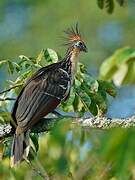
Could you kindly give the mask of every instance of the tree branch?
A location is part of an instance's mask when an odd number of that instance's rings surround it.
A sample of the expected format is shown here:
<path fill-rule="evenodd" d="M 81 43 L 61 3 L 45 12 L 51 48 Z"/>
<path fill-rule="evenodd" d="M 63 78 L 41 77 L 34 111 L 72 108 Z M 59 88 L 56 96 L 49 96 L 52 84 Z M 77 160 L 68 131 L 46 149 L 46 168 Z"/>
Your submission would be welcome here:
<path fill-rule="evenodd" d="M 44 118 L 39 121 L 41 122 L 39 122 L 32 128 L 31 132 L 36 133 L 48 132 L 49 131 L 53 128 L 58 121 L 66 118 L 74 120 L 73 121 L 73 123 L 75 123 L 83 127 L 88 129 L 92 128 L 97 129 L 104 129 L 119 128 L 117 127 L 124 128 L 130 128 L 135 127 L 135 116 L 132 116 L 128 118 L 122 119 L 117 119 L 113 118 L 115 119 L 104 117 L 94 117 L 83 119 L 85 118 L 73 118 L 73 116 L 71 117 L 67 116 L 69 117 L 53 118 Z M 0 128 L 0 138 L 12 136 L 14 134 L 14 130 L 10 124 L 6 124 L 2 125 L 1 123 Z"/>
<path fill-rule="evenodd" d="M 81 125 L 83 127 L 88 128 L 103 129 L 119 128 L 117 127 L 122 128 L 130 128 L 135 127 L 135 115 L 132 116 L 127 118 L 118 119 L 120 118 L 113 118 L 101 117 L 97 117 L 87 118 L 85 119 L 81 118 L 77 120 L 80 126 Z"/>
<path fill-rule="evenodd" d="M 32 129 L 31 132 L 34 133 L 38 133 L 47 132 L 51 130 L 55 125 L 55 123 L 59 120 L 61 119 L 59 118 L 52 118 L 54 119 L 50 118 L 45 118 L 41 119 Z M 13 136 L 15 130 L 14 127 L 13 127 L 9 124 L 0 124 L 0 138 L 8 137 Z"/>
<path fill-rule="evenodd" d="M 0 92 L 0 95 L 8 92 L 11 91 L 11 90 L 21 86 L 23 84 L 17 84 L 17 85 L 10 87 L 10 88 Z"/>

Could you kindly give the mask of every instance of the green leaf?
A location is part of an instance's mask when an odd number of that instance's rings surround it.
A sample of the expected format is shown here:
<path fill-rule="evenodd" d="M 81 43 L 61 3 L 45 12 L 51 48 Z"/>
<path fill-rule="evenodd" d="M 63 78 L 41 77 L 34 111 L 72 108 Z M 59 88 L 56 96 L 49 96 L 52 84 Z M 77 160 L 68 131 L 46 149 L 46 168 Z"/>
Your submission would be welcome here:
<path fill-rule="evenodd" d="M 97 0 L 97 3 L 100 9 L 103 9 L 104 7 L 104 0 Z"/>
<path fill-rule="evenodd" d="M 114 8 L 114 1 L 112 0 L 106 0 L 105 3 L 106 1 L 105 8 L 106 8 L 108 13 L 111 14 L 113 12 Z"/>
<path fill-rule="evenodd" d="M 82 73 L 87 73 L 86 66 L 83 64 L 82 63 L 78 63 L 79 68 L 78 69 L 78 73 L 80 71 Z"/>
<path fill-rule="evenodd" d="M 69 112 L 74 111 L 73 102 L 74 102 L 75 94 L 73 91 L 73 89 L 71 89 L 70 95 L 68 99 L 66 100 L 68 101 L 63 101 L 61 104 L 63 111 Z"/>
<path fill-rule="evenodd" d="M 21 83 L 33 74 L 32 70 L 29 70 L 27 71 L 22 74 L 16 79 L 15 84 L 20 84 Z"/>
<path fill-rule="evenodd" d="M 31 61 L 29 57 L 28 59 L 28 57 L 24 55 L 20 55 L 19 58 L 24 61 Z"/>
<path fill-rule="evenodd" d="M 21 66 L 20 66 L 15 62 L 13 62 L 14 67 L 16 70 L 16 72 L 19 72 L 21 70 Z"/>
<path fill-rule="evenodd" d="M 30 134 L 30 137 L 33 143 L 35 148 L 33 149 L 37 152 L 39 148 L 38 139 L 38 135 L 36 134 Z"/>
<path fill-rule="evenodd" d="M 101 91 L 99 91 L 99 92 L 92 95 L 91 97 L 93 101 L 97 106 L 98 108 L 98 113 L 99 113 L 101 114 L 99 115 L 104 114 L 107 112 L 107 101 L 105 92 Z"/>
<path fill-rule="evenodd" d="M 98 107 L 98 112 L 99 114 L 97 115 L 102 115 L 106 113 L 107 111 L 108 106 L 107 101 L 106 97 L 105 99 L 103 95 L 103 94 L 99 94 L 95 97 L 97 98 L 94 98 L 95 101 Z M 102 93 L 102 92 L 101 91 L 101 93 Z M 104 95 L 105 95 L 106 94 L 104 94 Z"/>
<path fill-rule="evenodd" d="M 114 0 L 97 0 L 98 7 L 101 9 L 106 9 L 109 14 L 113 14 L 112 13 L 114 10 L 114 4 L 115 6 Z M 119 5 L 122 6 L 123 6 L 126 0 L 116 0 Z"/>
<path fill-rule="evenodd" d="M 116 95 L 116 91 L 115 86 L 111 83 L 99 80 L 94 79 L 93 77 L 88 74 L 85 66 L 81 64 L 79 64 L 79 66 L 76 77 L 75 82 L 75 90 L 80 99 L 82 103 L 82 105 L 81 109 L 78 109 L 78 113 L 83 112 L 82 114 L 87 111 L 90 111 L 93 115 L 97 115 L 99 113 L 100 115 L 106 113 L 108 104 L 107 103 L 107 93 L 112 96 L 115 97 Z M 80 100 L 76 99 L 75 99 L 75 104 L 78 104 Z M 77 110 L 77 105 L 76 108 Z"/>
<path fill-rule="evenodd" d="M 79 97 L 76 93 L 75 95 L 75 99 L 74 97 L 73 105 L 74 111 L 77 111 L 79 108 L 79 100 L 80 102 Z"/>
<path fill-rule="evenodd" d="M 116 88 L 114 84 L 110 82 L 99 80 L 98 79 L 99 85 L 99 89 L 103 91 L 108 93 L 110 96 L 115 97 L 116 97 L 117 93 Z"/>
<path fill-rule="evenodd" d="M 29 67 L 32 67 L 37 66 L 37 63 L 35 58 L 29 57 L 22 55 L 21 55 L 18 57 L 22 60 L 17 64 L 22 67 L 21 68 L 21 69 L 25 69 Z M 39 67 L 41 67 L 40 64 Z"/>
<path fill-rule="evenodd" d="M 87 74 L 85 74 L 83 83 L 87 85 L 88 87 L 89 85 L 89 89 L 91 93 L 94 93 L 98 91 L 98 87 L 99 85 L 97 80 L 96 80 L 92 77 Z"/>
<path fill-rule="evenodd" d="M 91 113 L 95 116 L 98 114 L 98 109 L 96 104 L 94 100 L 91 100 L 91 103 L 89 108 Z"/>
<path fill-rule="evenodd" d="M 116 0 L 119 5 L 122 6 L 124 5 L 125 1 L 126 0 Z"/>
<path fill-rule="evenodd" d="M 106 91 L 102 89 L 98 89 L 98 91 L 96 92 L 92 92 L 91 93 L 90 88 L 87 84 L 83 83 L 82 83 L 81 87 L 81 91 L 84 90 L 87 95 L 87 96 L 85 95 L 86 97 L 89 96 L 90 100 L 91 98 L 92 103 L 89 109 L 91 112 L 91 106 L 93 105 L 93 101 L 95 103 L 98 108 L 98 112 L 99 110 L 100 114 L 102 114 L 106 113 L 107 109 L 107 102 L 106 95 Z M 97 112 L 96 110 L 94 111 Z M 89 107 L 88 105 L 87 107 Z M 95 109 L 97 108 L 93 108 Z M 93 112 L 92 113 L 93 115 Z M 94 114 L 95 116 L 95 113 Z"/>
<path fill-rule="evenodd" d="M 8 70 L 10 74 L 13 74 L 14 70 L 14 66 L 12 62 L 11 61 L 7 61 L 8 65 Z"/>
<path fill-rule="evenodd" d="M 128 61 L 128 68 L 127 73 L 122 82 L 122 84 L 129 84 L 130 81 L 130 84 L 134 84 L 135 82 L 135 63 L 132 62 L 132 60 L 130 61 Z"/>
<path fill-rule="evenodd" d="M 43 59 L 45 52 L 44 48 L 42 51 L 41 49 L 41 51 L 38 55 L 36 59 L 36 63 L 39 64 L 39 62 Z"/>
<path fill-rule="evenodd" d="M 87 94 L 83 88 L 84 87 L 80 88 L 82 87 L 76 87 L 75 85 L 75 90 L 77 95 L 79 96 L 82 103 L 83 104 L 86 111 L 90 111 L 89 106 L 90 108 L 91 103 L 91 99 L 90 98 Z"/>
<path fill-rule="evenodd" d="M 114 53 L 114 58 L 116 58 L 116 65 L 119 66 L 124 63 L 125 63 L 129 60 L 133 58 L 135 58 L 135 50 L 129 47 L 127 47 L 117 50 L 115 54 Z"/>
<path fill-rule="evenodd" d="M 58 60 L 58 55 L 57 54 L 54 50 L 47 48 L 44 53 L 44 56 L 47 61 L 47 62 L 52 63 L 56 63 Z"/>
<path fill-rule="evenodd" d="M 125 48 L 120 49 L 115 52 L 112 56 L 104 61 L 100 68 L 100 79 L 110 81 L 112 81 L 117 85 L 132 83 L 135 81 L 134 71 L 135 69 L 133 68 L 135 63 L 135 51 L 134 49 L 129 47 L 125 47 Z M 130 70 L 132 69 L 133 71 Z M 131 79 L 129 78 L 132 77 Z M 128 77 L 129 76 L 131 77 Z"/>
<path fill-rule="evenodd" d="M 0 111 L 0 121 L 2 124 L 2 120 L 4 122 L 10 122 L 11 120 L 11 113 L 7 111 Z"/>
<path fill-rule="evenodd" d="M 105 8 L 110 15 L 113 11 L 114 9 L 114 1 L 112 0 L 97 0 L 98 7 L 101 9 Z"/>
<path fill-rule="evenodd" d="M 3 65 L 7 64 L 7 61 L 9 60 L 4 60 L 0 61 L 0 68 L 4 66 Z"/>

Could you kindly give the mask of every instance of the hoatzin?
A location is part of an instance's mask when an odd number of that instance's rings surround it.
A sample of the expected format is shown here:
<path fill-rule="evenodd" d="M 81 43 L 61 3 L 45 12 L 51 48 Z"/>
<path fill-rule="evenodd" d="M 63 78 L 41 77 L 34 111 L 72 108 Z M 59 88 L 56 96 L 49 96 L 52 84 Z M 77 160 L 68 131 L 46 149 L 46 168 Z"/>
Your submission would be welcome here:
<path fill-rule="evenodd" d="M 65 44 L 68 45 L 68 48 L 64 58 L 60 61 L 56 63 L 47 66 L 40 69 L 30 78 L 26 82 L 23 88 L 18 96 L 13 108 L 12 113 L 12 118 L 16 125 L 16 129 L 12 145 L 11 156 L 11 165 L 12 167 L 20 163 L 20 161 L 27 158 L 29 151 L 29 134 L 30 130 L 38 121 L 49 113 L 53 111 L 62 101 L 66 100 L 70 93 L 70 91 L 74 78 L 75 73 L 77 66 L 77 57 L 81 51 L 87 52 L 87 47 L 82 39 L 77 24 L 74 28 L 70 28 L 65 31 L 68 37 Z"/>

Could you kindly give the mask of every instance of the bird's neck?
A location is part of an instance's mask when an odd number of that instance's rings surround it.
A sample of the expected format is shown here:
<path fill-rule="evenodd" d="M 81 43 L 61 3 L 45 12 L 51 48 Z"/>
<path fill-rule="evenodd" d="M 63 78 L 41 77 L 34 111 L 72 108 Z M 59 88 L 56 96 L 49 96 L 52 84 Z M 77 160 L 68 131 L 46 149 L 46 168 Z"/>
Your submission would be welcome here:
<path fill-rule="evenodd" d="M 77 70 L 77 68 L 78 56 L 80 52 L 78 48 L 77 48 L 72 47 L 68 49 L 66 54 L 64 60 L 70 67 L 71 64 L 71 71 L 72 79 L 74 79 L 75 74 Z"/>

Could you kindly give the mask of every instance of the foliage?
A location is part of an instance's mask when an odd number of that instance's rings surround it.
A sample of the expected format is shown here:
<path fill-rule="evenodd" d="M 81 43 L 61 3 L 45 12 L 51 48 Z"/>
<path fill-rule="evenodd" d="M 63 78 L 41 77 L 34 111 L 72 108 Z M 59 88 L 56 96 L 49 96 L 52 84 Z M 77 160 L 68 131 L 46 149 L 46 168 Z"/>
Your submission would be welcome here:
<path fill-rule="evenodd" d="M 115 5 L 114 0 L 97 0 L 97 3 L 100 9 L 106 9 L 109 14 L 111 14 L 114 10 L 114 3 Z M 121 6 L 123 6 L 125 2 L 125 0 L 116 0 L 117 3 Z"/>
<path fill-rule="evenodd" d="M 105 60 L 102 64 L 100 68 L 100 77 L 102 80 L 113 81 L 114 83 L 115 84 L 121 86 L 119 85 L 130 84 L 134 84 L 135 82 L 135 51 L 134 49 L 129 47 L 125 47 L 125 48 L 120 49 L 116 51 L 113 55 Z"/>
<path fill-rule="evenodd" d="M 69 112 L 71 111 L 75 111 L 81 115 L 82 117 L 86 112 L 90 112 L 94 115 L 99 115 L 104 114 L 107 110 L 107 94 L 114 97 L 116 96 L 116 91 L 114 85 L 111 83 L 100 80 L 97 80 L 90 76 L 87 71 L 85 66 L 84 65 L 80 63 L 78 69 L 76 76 L 71 94 L 71 95 L 68 101 L 62 103 L 61 107 L 65 112 L 65 110 Z M 1 94 L 0 99 L 7 97 L 7 96 L 11 98 L 16 97 L 20 91 L 26 79 L 34 73 L 37 69 L 37 68 L 41 68 L 44 65 L 49 65 L 49 64 L 57 62 L 59 58 L 56 52 L 51 49 L 45 49 L 47 50 L 42 50 L 39 55 L 35 58 L 29 58 L 23 55 L 18 56 L 21 59 L 16 62 L 15 62 L 8 60 L 4 60 L 0 61 L 0 68 L 3 68 L 5 65 L 7 70 L 8 68 L 8 72 L 10 75 L 10 79 L 12 79 L 13 80 L 8 80 L 7 86 L 11 89 L 8 91 L 3 92 L 5 93 L 0 93 Z M 10 110 L 13 102 L 4 100 L 0 102 L 0 124 L 11 121 L 10 113 Z M 33 150 L 35 151 L 33 157 L 33 154 L 30 154 L 30 159 L 33 159 L 37 152 L 39 148 L 38 141 L 39 136 L 36 134 L 32 134 L 31 137 L 34 146 L 35 146 Z M 5 141 L 5 145 L 0 148 L 5 149 L 1 151 L 4 157 L 5 157 L 9 156 L 11 143 L 8 142 L 10 141 Z M 60 164 L 67 161 L 63 155 Z M 63 142 L 65 137 L 61 137 Z M 17 75 L 17 78 L 14 78 L 15 75 Z M 16 87 L 17 85 L 17 88 L 11 88 L 15 86 Z M 60 136 L 58 139 L 60 140 Z"/>
<path fill-rule="evenodd" d="M 51 134 L 47 134 L 41 137 L 36 134 L 31 134 L 31 139 L 34 145 L 34 155 L 32 152 L 29 157 L 31 158 L 36 165 L 37 169 L 40 167 L 45 168 L 53 180 L 61 178 L 64 179 L 68 177 L 73 179 L 88 179 L 90 178 L 95 179 L 99 178 L 104 180 L 109 178 L 126 177 L 126 179 L 133 177 L 134 165 L 133 167 L 134 153 L 134 130 L 130 132 L 129 130 L 115 130 L 108 132 L 102 132 L 94 131 L 94 133 L 86 133 L 85 131 L 78 127 L 71 131 L 68 121 L 57 123 Z M 105 113 L 107 109 L 107 94 L 116 97 L 116 91 L 112 83 L 102 80 L 97 80 L 89 75 L 84 65 L 80 63 L 78 69 L 73 88 L 69 100 L 61 105 L 61 109 L 68 111 L 75 111 L 82 115 L 86 112 L 90 111 L 94 115 Z M 14 97 L 18 94 L 25 80 L 44 64 L 47 65 L 54 62 L 57 62 L 59 58 L 56 52 L 50 49 L 46 49 L 41 51 L 39 55 L 35 58 L 29 58 L 23 55 L 19 56 L 20 60 L 16 62 L 5 60 L 1 61 L 1 68 L 6 65 L 7 65 L 11 80 L 8 80 L 8 87 L 20 84 L 19 88 L 13 89 L 1 95 L 1 99 L 7 96 Z M 130 48 L 124 48 L 119 50 L 110 58 L 109 62 L 120 65 L 129 61 L 133 61 L 134 55 L 134 50 Z M 0 152 L 3 157 L 1 164 L 1 175 L 5 177 L 8 170 L 7 164 L 9 163 L 8 157 L 10 153 L 11 142 L 10 139 L 6 139 L 0 146 Z M 1 101 L 0 112 L 0 123 L 4 123 L 10 120 L 10 108 L 12 104 L 11 101 Z M 17 171 L 13 170 L 10 171 L 10 177 L 18 176 L 18 179 L 24 179 L 24 171 L 27 171 L 29 179 L 31 177 L 32 169 L 23 162 Z M 111 70 L 107 59 L 101 67 L 102 77 L 107 77 L 102 75 L 104 71 L 105 75 Z M 132 147 L 129 151 L 126 147 L 128 146 Z M 40 175 L 33 178 L 35 179 L 39 179 Z M 97 135 L 92 138 L 92 137 L 95 133 Z M 18 78 L 14 78 L 15 74 Z M 37 161 L 35 157 L 39 157 Z M 111 78 L 111 75 L 106 76 Z M 126 155 L 121 155 L 121 152 Z M 37 173 L 38 169 L 34 172 Z M 45 162 L 43 160 L 45 156 Z"/>
<path fill-rule="evenodd" d="M 104 5 L 101 12 L 97 5 L 96 1 L 81 1 L 76 0 L 62 1 L 35 1 L 29 0 L 20 1 L 16 0 L 12 1 L 8 1 L 0 0 L 1 15 L 0 22 L 1 23 L 0 30 L 0 45 L 1 59 L 9 57 L 11 62 L 19 63 L 22 60 L 16 61 L 14 58 L 19 54 L 36 54 L 40 48 L 48 46 L 52 47 L 62 53 L 64 51 L 58 45 L 56 36 L 69 25 L 73 25 L 76 21 L 79 21 L 80 27 L 83 32 L 85 32 L 85 38 L 87 41 L 87 45 L 89 48 L 89 53 L 81 56 L 81 61 L 87 65 L 89 71 L 95 72 L 94 68 L 99 66 L 104 58 L 109 56 L 119 47 L 125 45 L 135 46 L 135 42 L 133 37 L 134 31 L 134 1 L 132 0 L 127 1 L 129 4 L 128 8 L 116 8 L 117 4 L 116 0 L 113 0 L 115 13 L 111 16 L 109 16 L 102 11 L 107 10 Z M 89 179 L 95 180 L 97 179 L 106 180 L 110 179 L 121 180 L 135 179 L 135 133 L 134 129 L 115 129 L 107 131 L 82 129 L 71 121 L 64 120 L 66 121 L 59 122 L 50 133 L 39 135 L 39 152 L 37 153 L 37 157 L 42 167 L 49 173 L 51 179 L 60 180 L 72 179 L 76 180 Z M 42 178 L 30 167 L 26 163 L 22 163 L 20 167 L 13 169 L 9 169 L 9 161 L 8 157 L 10 153 L 10 139 L 5 140 L 0 146 L 0 179 L 5 180 L 14 180 L 18 179 L 20 180 L 29 179 L 38 180 Z M 30 68 L 25 68 L 20 72 L 15 72 L 8 77 L 5 71 L 7 68 L 2 69 L 7 63 L 0 69 L 0 78 L 1 90 L 10 86 L 14 86 L 14 79 L 24 73 L 25 69 L 29 70 Z M 0 108 L 1 116 L 0 123 L 5 123 L 5 120 L 10 121 L 10 113 L 8 114 L 11 108 L 13 102 L 5 101 L 0 101 Z M 17 97 L 16 96 L 21 87 L 6 93 L 1 98 L 9 96 Z M 113 36 L 116 32 L 118 33 L 117 40 L 112 45 Z M 109 25 L 115 22 L 117 26 L 115 29 Z M 33 74 L 38 67 L 32 66 Z M 78 104 L 78 97 L 73 103 Z M 68 109 L 65 104 L 64 108 L 69 111 L 71 110 Z M 4 149 L 5 155 L 1 160 Z M 10 78 L 10 81 L 5 82 L 5 80 Z M 108 34 L 112 38 L 108 40 Z M 101 3 L 106 1 L 104 0 L 100 0 Z M 111 28 L 106 30 L 106 26 Z M 26 76 L 22 81 L 22 84 L 25 80 Z M 36 167 L 38 167 L 38 163 L 36 162 Z M 100 35 L 104 36 L 103 40 Z M 74 109 L 71 104 L 71 109 Z M 126 109 L 129 109 L 128 104 Z M 36 143 L 36 138 L 33 142 Z M 74 107 L 76 111 L 75 104 Z"/>
<path fill-rule="evenodd" d="M 84 65 L 80 63 L 79 66 L 74 85 L 74 89 L 72 90 L 70 100 L 69 98 L 68 102 L 63 102 L 62 106 L 61 106 L 63 110 L 70 111 L 75 111 L 82 115 L 86 112 L 89 111 L 94 115 L 98 115 L 98 113 L 103 114 L 107 111 L 107 93 L 111 96 L 115 97 L 116 93 L 115 87 L 114 87 L 112 83 L 100 81 L 95 79 L 88 74 L 86 69 Z M 23 55 L 20 55 L 20 61 L 16 62 L 17 63 L 8 60 L 4 60 L 0 62 L 1 68 L 7 63 L 8 71 L 12 77 L 15 73 L 19 73 L 17 79 L 10 81 L 8 79 L 8 86 L 17 86 L 18 84 L 22 84 L 23 86 L 24 81 L 35 72 L 37 68 L 42 67 L 43 63 L 45 65 L 49 65 L 50 63 L 54 63 L 58 61 L 58 56 L 56 52 L 51 49 L 45 49 L 47 50 L 42 50 L 39 55 L 35 58 L 29 58 Z M 11 97 L 18 93 L 22 87 L 21 85 L 20 88 L 16 89 L 12 89 L 12 91 L 5 93 L 4 96 L 10 94 Z M 1 102 L 1 107 L 3 112 L 7 107 L 6 107 L 2 105 L 6 102 Z M 8 102 L 7 105 L 8 107 Z"/>
<path fill-rule="evenodd" d="M 134 148 L 133 148 L 128 152 L 127 146 L 134 147 L 133 135 L 135 131 L 123 130 L 119 129 L 104 133 L 105 132 L 95 132 L 97 137 L 93 139 L 90 134 L 86 134 L 86 132 L 76 127 L 76 130 L 72 132 L 70 129 L 69 122 L 65 121 L 66 122 L 59 122 L 55 127 L 50 135 L 46 135 L 46 137 L 39 140 L 39 135 L 35 134 L 31 134 L 31 139 L 34 145 L 33 147 L 35 152 L 29 156 L 36 164 L 35 156 L 38 156 L 38 163 L 42 161 L 42 166 L 45 167 L 50 176 L 54 179 L 61 177 L 63 180 L 67 177 L 78 179 L 89 179 L 89 177 L 95 179 L 102 177 L 99 179 L 107 179 L 111 177 L 126 177 L 126 179 L 133 177 L 132 172 L 134 169 L 133 163 L 134 155 Z M 107 94 L 116 97 L 116 91 L 113 84 L 105 80 L 111 81 L 114 75 L 115 67 L 118 71 L 120 66 L 125 63 L 127 67 L 130 61 L 134 64 L 134 49 L 127 47 L 116 51 L 113 55 L 104 62 L 100 70 L 100 76 L 102 80 L 97 80 L 88 74 L 86 67 L 80 63 L 78 69 L 71 94 L 71 96 L 67 102 L 62 104 L 61 107 L 64 111 L 75 111 L 82 115 L 86 112 L 90 111 L 94 115 L 105 113 L 107 109 Z M 51 63 L 57 62 L 59 58 L 56 52 L 51 49 L 41 50 L 39 55 L 35 58 L 29 58 L 23 55 L 19 56 L 20 60 L 16 62 L 5 60 L 1 61 L 1 68 L 6 65 L 9 73 L 12 80 L 8 80 L 7 86 L 15 86 L 19 84 L 19 88 L 16 88 L 1 95 L 1 99 L 7 96 L 14 97 L 18 94 L 23 84 L 27 78 L 33 74 L 36 70 L 44 65 L 47 65 Z M 1 169 L 2 174 L 9 170 L 6 165 L 9 161 L 7 159 L 10 153 L 11 142 L 8 138 L 0 147 L 0 151 L 3 158 L 1 164 L 4 169 Z M 12 104 L 11 101 L 1 101 L 0 112 L 0 123 L 4 123 L 10 121 L 10 108 Z M 27 165 L 22 163 L 17 172 L 11 171 L 13 177 L 15 172 L 19 179 L 24 179 L 23 171 L 26 171 Z M 45 145 L 46 143 L 45 153 L 41 153 Z M 44 156 L 48 159 L 43 163 Z M 124 154 L 128 157 L 123 159 L 123 154 Z M 29 172 L 32 172 L 31 167 L 29 167 Z M 80 171 L 84 167 L 84 172 Z M 132 171 L 128 168 L 131 166 Z M 85 166 L 84 160 L 87 162 Z M 16 79 L 13 77 L 17 75 Z M 90 137 L 91 143 L 89 140 Z"/>
<path fill-rule="evenodd" d="M 75 97 L 78 98 L 78 104 L 77 103 L 75 104 L 73 103 L 75 109 L 79 110 L 79 98 L 81 103 L 82 102 L 84 106 L 82 106 L 82 110 L 80 112 L 84 111 L 85 112 L 89 111 L 94 115 L 98 115 L 98 112 L 100 115 L 106 113 L 107 109 L 107 94 L 114 97 L 116 96 L 116 92 L 115 88 L 113 84 L 108 82 L 97 80 L 88 75 L 87 71 L 85 70 L 82 64 L 80 64 L 80 68 L 78 72 L 75 80 L 75 84 L 74 88 L 75 90 L 75 94 L 77 95 L 79 95 Z M 73 100 L 76 101 L 76 99 Z M 77 107 L 78 106 L 78 109 Z"/>

